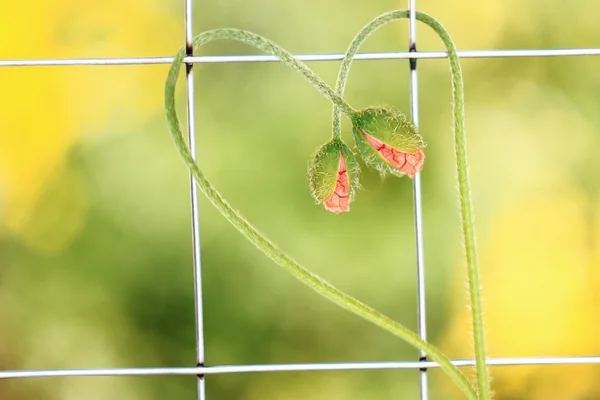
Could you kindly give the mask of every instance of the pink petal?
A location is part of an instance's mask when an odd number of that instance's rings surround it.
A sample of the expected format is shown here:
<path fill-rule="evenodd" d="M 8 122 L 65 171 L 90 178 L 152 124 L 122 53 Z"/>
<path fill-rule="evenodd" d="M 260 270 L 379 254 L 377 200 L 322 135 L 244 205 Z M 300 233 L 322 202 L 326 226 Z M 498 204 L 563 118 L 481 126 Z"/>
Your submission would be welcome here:
<path fill-rule="evenodd" d="M 422 149 L 418 150 L 415 152 L 403 152 L 394 148 L 367 134 L 363 131 L 361 131 L 367 140 L 371 145 L 380 155 L 383 158 L 392 166 L 402 171 L 412 179 L 416 173 L 422 169 L 424 161 L 424 153 Z"/>
<path fill-rule="evenodd" d="M 340 161 L 338 169 L 338 174 L 334 191 L 330 197 L 323 203 L 326 210 L 339 214 L 339 213 L 350 210 L 349 203 L 349 178 L 344 159 L 343 152 L 340 157 Z"/>

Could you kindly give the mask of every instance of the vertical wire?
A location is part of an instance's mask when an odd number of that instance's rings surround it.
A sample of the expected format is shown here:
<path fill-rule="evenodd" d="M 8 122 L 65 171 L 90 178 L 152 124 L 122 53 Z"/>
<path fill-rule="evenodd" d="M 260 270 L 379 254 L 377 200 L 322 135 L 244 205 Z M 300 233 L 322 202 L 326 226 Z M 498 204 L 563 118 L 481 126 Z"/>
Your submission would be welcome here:
<path fill-rule="evenodd" d="M 421 177 L 419 172 L 414 176 L 413 185 L 413 197 L 415 230 L 416 250 L 417 272 L 417 296 L 418 332 L 419 336 L 425 340 L 427 339 L 426 318 L 425 268 L 424 263 L 422 211 L 421 184 Z M 418 98 L 417 59 L 410 59 L 410 101 L 411 117 L 417 128 L 419 123 Z M 416 0 L 409 0 L 409 52 L 416 52 L 416 18 L 415 14 L 416 8 Z M 426 368 L 422 368 L 419 373 L 420 387 L 420 400 L 428 400 L 428 377 Z M 424 362 L 427 358 L 425 352 L 419 351 L 419 360 Z"/>
<path fill-rule="evenodd" d="M 204 366 L 204 347 L 203 314 L 202 279 L 201 260 L 200 231 L 198 196 L 198 189 L 192 176 L 190 176 L 191 208 L 192 226 L 194 281 L 196 354 L 196 360 L 197 366 Z M 194 88 L 193 63 L 186 63 L 186 82 L 187 112 L 189 145 L 194 159 L 196 159 L 196 150 Z M 192 20 L 192 0 L 185 0 L 185 22 L 186 52 L 189 57 L 193 55 L 192 39 L 193 35 Z M 198 375 L 197 387 L 198 400 L 205 400 L 205 383 L 204 376 Z"/>

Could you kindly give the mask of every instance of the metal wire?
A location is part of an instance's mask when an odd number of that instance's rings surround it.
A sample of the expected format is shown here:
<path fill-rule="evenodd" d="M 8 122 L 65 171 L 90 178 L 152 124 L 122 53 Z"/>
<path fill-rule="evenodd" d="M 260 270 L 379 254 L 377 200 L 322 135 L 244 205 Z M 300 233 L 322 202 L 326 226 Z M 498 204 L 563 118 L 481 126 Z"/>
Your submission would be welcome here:
<path fill-rule="evenodd" d="M 201 259 L 200 230 L 198 196 L 198 188 L 192 175 L 190 174 L 191 213 L 192 225 L 193 263 L 195 314 L 196 366 L 204 366 L 204 347 L 203 314 L 202 277 Z M 194 92 L 193 63 L 186 63 L 186 91 L 189 143 L 192 155 L 196 159 L 195 111 Z M 193 52 L 192 40 L 193 36 L 192 11 L 192 0 L 185 0 L 185 27 L 186 53 L 188 57 L 193 57 Z M 205 382 L 204 375 L 198 374 L 197 385 L 197 396 L 198 400 L 205 400 Z"/>
<path fill-rule="evenodd" d="M 417 369 L 426 368 L 439 368 L 438 364 L 432 361 L 407 361 L 403 362 L 324 363 L 294 364 L 241 365 L 229 366 L 200 367 L 190 368 L 183 367 L 161 368 L 123 368 L 89 369 L 37 370 L 0 371 L 0 380 L 5 379 L 38 378 L 65 377 L 123 376 L 187 375 L 210 375 L 242 373 L 292 372 L 363 370 Z M 600 364 L 600 356 L 586 356 L 582 357 L 543 357 L 521 358 L 487 358 L 487 364 L 491 366 L 547 365 L 587 365 Z M 471 367 L 475 365 L 475 360 L 471 359 L 454 360 L 453 364 L 459 367 Z"/>
<path fill-rule="evenodd" d="M 421 190 L 421 175 L 418 171 L 413 180 L 413 198 L 416 256 L 417 278 L 417 314 L 418 324 L 417 333 L 423 340 L 427 341 L 427 334 L 425 278 L 424 250 L 423 245 L 422 205 Z M 417 58 L 411 58 L 409 63 L 410 69 L 410 111 L 413 122 L 418 128 L 419 124 L 418 91 Z M 416 0 L 408 0 L 409 18 L 409 52 L 414 54 L 417 50 L 416 41 Z M 423 367 L 419 373 L 420 399 L 425 400 L 429 399 L 428 392 L 428 380 L 427 369 Z M 427 356 L 423 351 L 418 350 L 419 361 L 423 362 L 427 360 Z"/>
<path fill-rule="evenodd" d="M 0 67 L 37 66 L 76 66 L 85 65 L 90 66 L 164 64 L 171 64 L 174 57 L 143 57 L 141 58 L 79 58 L 57 59 L 7 60 L 0 60 Z M 508 58 L 541 57 L 588 56 L 600 56 L 600 48 L 582 48 L 580 49 L 542 49 L 520 50 L 482 50 L 458 51 L 459 57 L 467 59 L 472 58 Z M 229 56 L 195 56 L 183 58 L 185 63 L 234 63 L 265 62 L 279 62 L 276 57 L 269 55 L 233 55 Z M 433 52 L 393 52 L 361 53 L 356 55 L 355 60 L 381 60 L 404 59 L 438 59 L 447 58 L 447 53 L 440 51 Z M 338 53 L 329 53 L 325 54 L 304 54 L 296 55 L 300 60 L 308 62 L 325 61 L 339 61 L 343 59 L 344 54 Z"/>

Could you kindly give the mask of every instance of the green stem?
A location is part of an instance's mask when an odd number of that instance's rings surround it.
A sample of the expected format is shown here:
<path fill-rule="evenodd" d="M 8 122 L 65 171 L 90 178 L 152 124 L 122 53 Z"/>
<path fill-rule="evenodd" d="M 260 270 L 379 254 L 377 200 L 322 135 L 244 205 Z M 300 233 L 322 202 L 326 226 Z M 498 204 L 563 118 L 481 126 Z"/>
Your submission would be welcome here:
<path fill-rule="evenodd" d="M 355 111 L 348 103 L 339 96 L 335 94 L 332 88 L 307 66 L 287 51 L 275 43 L 268 39 L 251 32 L 232 28 L 223 28 L 207 31 L 202 33 L 192 39 L 192 47 L 197 48 L 208 42 L 216 40 L 229 39 L 239 41 L 250 45 L 263 51 L 274 55 L 292 69 L 298 72 L 305 78 L 322 94 L 350 118 L 354 115 Z"/>
<path fill-rule="evenodd" d="M 467 379 L 440 350 L 397 322 L 337 289 L 323 279 L 309 271 L 283 252 L 243 218 L 220 194 L 208 181 L 194 160 L 181 130 L 175 107 L 175 89 L 182 62 L 185 56 L 185 50 L 181 49 L 177 54 L 169 71 L 165 87 L 165 107 L 169 128 L 176 147 L 181 157 L 193 176 L 199 188 L 220 213 L 253 244 L 275 262 L 284 268 L 302 282 L 334 303 L 399 337 L 411 345 L 427 353 L 455 382 L 465 393 L 470 400 L 477 400 L 476 393 Z M 341 106 L 350 117 L 354 111 L 306 66 L 286 51 L 266 39 L 248 32 L 232 29 L 220 29 L 204 33 L 194 38 L 193 42 L 194 49 L 209 41 L 219 39 L 235 39 L 255 46 L 278 57 L 285 63 L 301 73 L 322 93 L 335 104 Z"/>
<path fill-rule="evenodd" d="M 473 326 L 473 330 L 479 398 L 483 400 L 491 399 L 488 369 L 486 363 L 479 271 L 477 257 L 472 205 L 466 155 L 466 138 L 464 126 L 464 96 L 462 72 L 455 45 L 445 28 L 434 18 L 424 13 L 416 12 L 416 19 L 431 27 L 438 35 L 446 47 L 450 64 L 452 83 L 454 123 L 454 134 L 455 148 L 463 238 L 465 246 Z M 335 90 L 337 95 L 343 96 L 345 87 L 352 62 L 362 43 L 376 30 L 386 24 L 395 20 L 409 18 L 409 10 L 398 10 L 385 13 L 368 23 L 355 37 L 351 43 L 342 62 L 339 72 Z M 333 137 L 341 137 L 341 114 L 339 108 L 334 104 L 333 113 Z"/>

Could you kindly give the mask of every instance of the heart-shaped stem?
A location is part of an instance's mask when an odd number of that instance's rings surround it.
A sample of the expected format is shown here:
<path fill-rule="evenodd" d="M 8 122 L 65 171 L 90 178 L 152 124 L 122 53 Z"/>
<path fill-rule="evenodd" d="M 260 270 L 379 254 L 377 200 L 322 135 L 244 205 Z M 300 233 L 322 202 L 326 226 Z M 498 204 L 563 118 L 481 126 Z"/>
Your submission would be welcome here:
<path fill-rule="evenodd" d="M 438 348 L 420 338 L 417 334 L 407 328 L 356 299 L 340 291 L 320 277 L 312 273 L 291 258 L 265 237 L 234 209 L 227 202 L 206 178 L 192 156 L 181 130 L 175 106 L 175 89 L 177 80 L 185 54 L 185 49 L 181 49 L 177 54 L 169 71 L 165 87 L 165 107 L 168 125 L 177 150 L 193 176 L 199 188 L 220 213 L 252 243 L 266 255 L 312 289 L 343 308 L 367 320 L 399 337 L 411 345 L 427 353 L 429 357 L 439 365 L 464 392 L 470 400 L 478 399 L 474 389 L 465 377 Z M 327 98 L 342 109 L 350 118 L 355 111 L 321 79 L 305 65 L 286 51 L 269 40 L 250 32 L 234 29 L 217 29 L 200 34 L 193 39 L 192 44 L 195 49 L 210 41 L 220 39 L 233 39 L 249 44 L 274 55 L 291 68 L 299 72 L 309 81 Z"/>
<path fill-rule="evenodd" d="M 416 19 L 423 22 L 434 30 L 441 39 L 447 50 L 451 70 L 454 125 L 454 138 L 463 238 L 466 255 L 473 326 L 474 346 L 479 397 L 482 400 L 487 400 L 491 398 L 488 369 L 486 363 L 483 322 L 481 299 L 481 290 L 477 257 L 472 205 L 466 155 L 466 138 L 464 126 L 464 96 L 462 72 L 455 45 L 445 28 L 434 18 L 424 13 L 416 12 Z M 361 45 L 374 31 L 392 21 L 409 18 L 409 10 L 398 10 L 385 13 L 371 21 L 355 36 L 348 49 L 340 67 L 335 90 L 336 95 L 343 96 L 351 65 Z M 341 138 L 341 113 L 338 105 L 333 106 L 333 138 Z"/>

